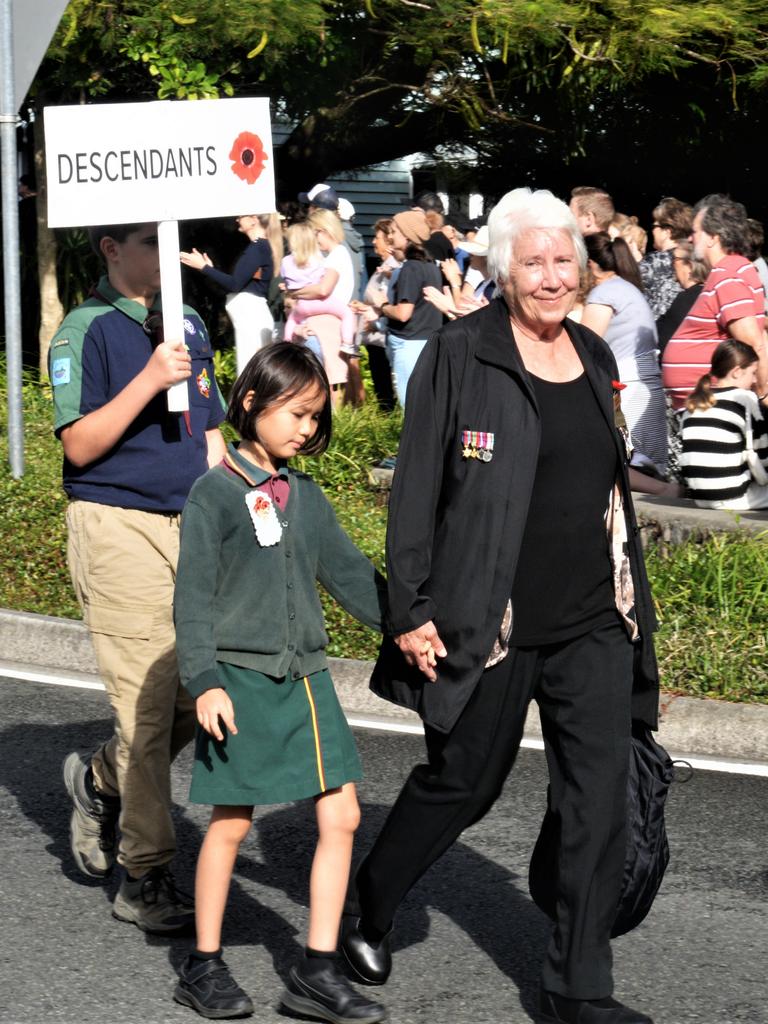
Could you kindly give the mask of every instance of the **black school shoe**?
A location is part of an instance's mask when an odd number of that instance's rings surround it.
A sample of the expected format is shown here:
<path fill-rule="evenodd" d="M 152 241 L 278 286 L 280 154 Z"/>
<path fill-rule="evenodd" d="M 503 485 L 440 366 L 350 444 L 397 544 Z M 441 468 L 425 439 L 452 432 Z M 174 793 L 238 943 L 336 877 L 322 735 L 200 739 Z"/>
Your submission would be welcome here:
<path fill-rule="evenodd" d="M 363 996 L 355 990 L 341 971 L 337 959 L 305 957 L 291 970 L 281 1000 L 282 1005 L 295 1013 L 326 1021 L 332 1024 L 374 1024 L 384 1019 L 386 1012 L 383 1006 Z"/>
<path fill-rule="evenodd" d="M 580 1000 L 567 998 L 555 993 L 541 990 L 539 1024 L 654 1024 L 649 1016 L 623 1005 L 610 997 L 597 1000 Z"/>
<path fill-rule="evenodd" d="M 343 956 L 355 978 L 365 984 L 376 986 L 385 984 L 391 972 L 392 966 L 391 939 L 391 929 L 376 943 L 369 942 L 363 933 L 359 915 L 345 913 L 342 918 L 340 948 Z"/>
<path fill-rule="evenodd" d="M 179 973 L 179 981 L 172 996 L 176 1002 L 191 1007 L 204 1017 L 211 1019 L 226 1019 L 250 1016 L 255 1011 L 252 1001 L 233 979 L 225 962 L 219 957 L 207 960 L 200 960 L 189 956 L 183 963 Z"/>

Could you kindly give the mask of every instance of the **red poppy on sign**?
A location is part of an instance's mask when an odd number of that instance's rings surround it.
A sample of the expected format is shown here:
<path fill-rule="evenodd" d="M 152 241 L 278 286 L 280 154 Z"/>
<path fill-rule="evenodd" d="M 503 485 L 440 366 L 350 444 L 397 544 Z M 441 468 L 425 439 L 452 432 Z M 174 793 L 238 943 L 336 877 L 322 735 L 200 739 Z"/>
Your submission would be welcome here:
<path fill-rule="evenodd" d="M 236 175 L 249 184 L 255 183 L 263 170 L 267 157 L 260 139 L 257 135 L 249 132 L 241 132 L 236 139 L 229 154 L 229 158 L 232 162 L 232 170 Z"/>

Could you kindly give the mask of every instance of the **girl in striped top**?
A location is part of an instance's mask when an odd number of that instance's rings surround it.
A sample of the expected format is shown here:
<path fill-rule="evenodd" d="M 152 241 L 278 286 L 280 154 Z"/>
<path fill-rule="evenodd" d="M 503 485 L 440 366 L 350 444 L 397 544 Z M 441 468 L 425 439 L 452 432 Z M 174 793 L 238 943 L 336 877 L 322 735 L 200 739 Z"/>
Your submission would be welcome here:
<path fill-rule="evenodd" d="M 768 507 L 768 484 L 758 483 L 753 477 L 748 460 L 748 431 L 751 425 L 752 445 L 764 467 L 768 470 L 768 427 L 761 404 L 753 390 L 757 369 L 757 355 L 751 346 L 735 340 L 720 342 L 713 354 L 710 373 L 701 377 L 688 399 L 682 421 L 682 447 L 681 466 L 690 496 L 699 507 L 741 511 Z"/>

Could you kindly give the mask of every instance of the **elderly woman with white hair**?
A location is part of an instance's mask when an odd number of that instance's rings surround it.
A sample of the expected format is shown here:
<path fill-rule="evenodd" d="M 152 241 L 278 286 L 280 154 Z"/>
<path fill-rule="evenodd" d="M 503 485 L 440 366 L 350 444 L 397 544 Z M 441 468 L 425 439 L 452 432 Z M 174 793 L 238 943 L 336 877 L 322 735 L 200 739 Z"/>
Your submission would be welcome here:
<path fill-rule="evenodd" d="M 371 685 L 377 694 L 418 711 L 424 721 L 428 763 L 415 766 L 372 848 L 353 879 L 342 931 L 342 952 L 359 979 L 382 985 L 391 970 L 390 934 L 396 910 L 409 889 L 468 826 L 482 818 L 495 802 L 515 761 L 530 700 L 538 703 L 550 779 L 549 805 L 559 825 L 555 926 L 542 969 L 540 1020 L 560 1024 L 649 1024 L 650 1018 L 613 1000 L 610 936 L 621 889 L 626 842 L 626 800 L 632 720 L 657 727 L 658 681 L 652 638 L 656 624 L 632 507 L 616 361 L 601 338 L 568 318 L 585 264 L 584 243 L 569 208 L 548 192 L 517 189 L 504 197 L 489 216 L 489 267 L 502 293 L 485 307 L 443 327 L 432 336 L 413 373 L 390 505 L 387 544 L 390 638 L 384 642 Z M 501 918 L 487 927 L 505 929 Z"/>

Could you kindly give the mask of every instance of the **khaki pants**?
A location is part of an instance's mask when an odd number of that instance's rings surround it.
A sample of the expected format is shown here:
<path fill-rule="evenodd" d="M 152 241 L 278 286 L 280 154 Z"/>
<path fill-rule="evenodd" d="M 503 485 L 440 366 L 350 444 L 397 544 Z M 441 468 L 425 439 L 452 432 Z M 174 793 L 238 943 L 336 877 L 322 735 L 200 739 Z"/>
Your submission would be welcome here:
<path fill-rule="evenodd" d="M 119 863 L 134 877 L 173 859 L 176 841 L 170 810 L 170 763 L 195 733 L 194 701 L 180 685 L 176 657 L 172 604 L 179 545 L 179 516 L 113 507 L 75 499 L 67 510 L 69 568 L 75 592 L 93 641 L 99 668 L 115 714 L 115 734 L 93 755 L 92 764 L 96 789 L 121 798 Z"/>

